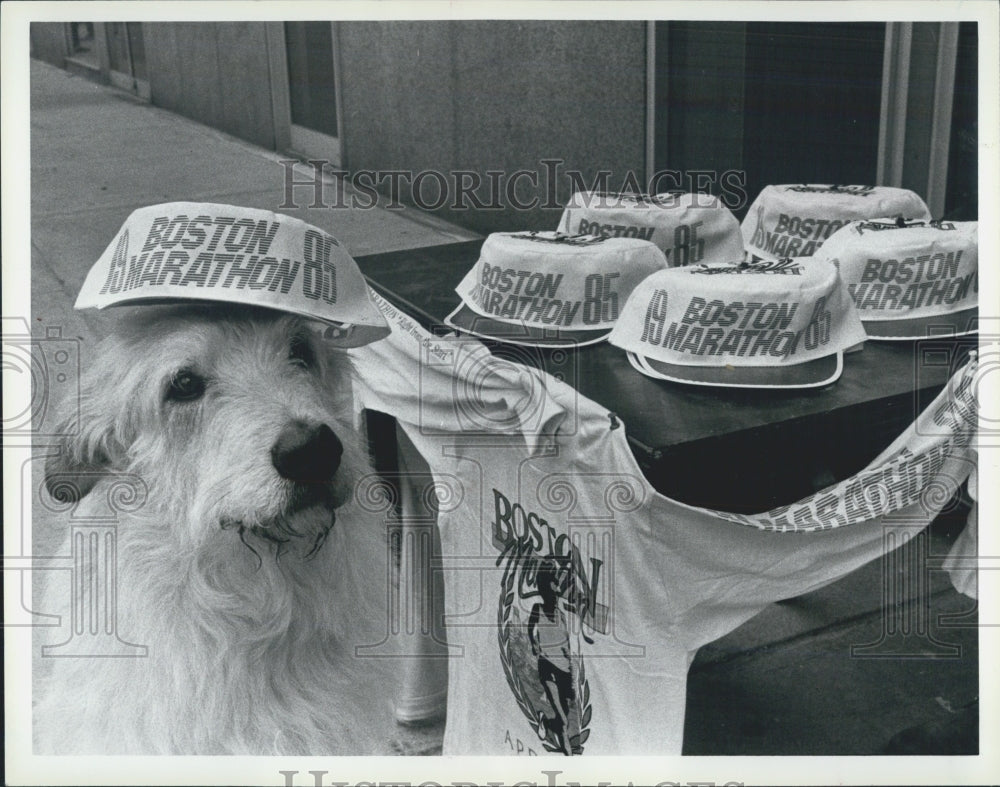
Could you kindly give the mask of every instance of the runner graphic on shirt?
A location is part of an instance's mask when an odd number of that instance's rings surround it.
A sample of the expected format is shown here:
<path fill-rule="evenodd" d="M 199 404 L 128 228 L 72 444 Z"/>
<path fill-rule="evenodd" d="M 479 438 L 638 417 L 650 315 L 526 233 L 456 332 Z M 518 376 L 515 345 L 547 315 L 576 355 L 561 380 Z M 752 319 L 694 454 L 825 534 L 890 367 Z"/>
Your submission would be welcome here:
<path fill-rule="evenodd" d="M 570 634 L 565 614 L 559 606 L 559 600 L 564 588 L 563 575 L 555 561 L 547 558 L 542 561 L 536 572 L 536 586 L 542 601 L 534 604 L 528 617 L 527 630 L 533 653 L 537 658 L 538 677 L 547 696 L 553 712 L 549 717 L 539 710 L 539 724 L 542 730 L 551 730 L 561 750 L 569 756 L 573 753 L 570 741 L 570 714 L 575 702 L 570 645 Z"/>
<path fill-rule="evenodd" d="M 577 626 L 578 590 L 571 560 L 564 556 L 535 553 L 528 541 L 513 542 L 497 561 L 505 565 L 498 611 L 498 636 L 501 662 L 509 685 L 520 708 L 546 751 L 568 755 L 581 755 L 589 735 L 592 710 L 583 657 L 579 651 L 581 642 L 593 644 L 593 640 Z"/>

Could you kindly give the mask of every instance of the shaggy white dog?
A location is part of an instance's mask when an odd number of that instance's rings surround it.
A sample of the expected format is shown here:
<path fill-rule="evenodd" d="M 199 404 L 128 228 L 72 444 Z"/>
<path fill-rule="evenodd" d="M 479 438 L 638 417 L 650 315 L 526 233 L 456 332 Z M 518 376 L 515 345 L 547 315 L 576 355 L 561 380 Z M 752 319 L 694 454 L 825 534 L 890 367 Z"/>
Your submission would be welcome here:
<path fill-rule="evenodd" d="M 40 628 L 35 650 L 34 725 L 36 753 L 310 754 L 373 753 L 388 749 L 393 684 L 382 659 L 365 658 L 356 648 L 384 640 L 387 572 L 385 518 L 354 499 L 355 484 L 372 472 L 363 440 L 356 432 L 351 397 L 351 364 L 342 352 L 329 349 L 307 322 L 269 310 L 213 306 L 143 308 L 102 345 L 81 383 L 81 427 L 45 468 L 52 517 L 36 516 L 36 542 L 69 535 L 70 524 L 107 512 L 109 489 L 126 474 L 145 485 L 143 505 L 117 517 L 117 638 L 147 647 L 146 657 L 40 656 L 40 645 L 67 638 L 72 605 L 100 565 L 99 550 L 82 549 L 83 561 L 70 571 L 42 571 L 40 611 L 63 616 L 58 638 Z"/>

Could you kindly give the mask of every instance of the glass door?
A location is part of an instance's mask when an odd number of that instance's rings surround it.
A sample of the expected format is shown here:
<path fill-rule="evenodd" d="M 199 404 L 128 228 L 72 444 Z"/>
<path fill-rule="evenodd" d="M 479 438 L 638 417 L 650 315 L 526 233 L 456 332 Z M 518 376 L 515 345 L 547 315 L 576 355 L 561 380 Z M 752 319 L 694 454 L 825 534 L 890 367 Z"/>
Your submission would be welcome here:
<path fill-rule="evenodd" d="M 69 53 L 70 58 L 78 60 L 94 69 L 98 69 L 100 65 L 95 42 L 95 22 L 69 22 L 67 26 L 67 33 Z"/>
<path fill-rule="evenodd" d="M 338 86 L 336 32 L 332 22 L 286 22 L 270 28 L 268 38 L 271 58 L 277 146 L 311 158 L 326 160 L 336 167 L 341 165 L 340 124 L 341 117 Z"/>
<path fill-rule="evenodd" d="M 104 24 L 109 64 L 109 78 L 112 84 L 120 88 L 134 93 L 146 100 L 150 100 L 150 88 L 147 69 L 143 35 L 141 23 L 117 23 Z"/>

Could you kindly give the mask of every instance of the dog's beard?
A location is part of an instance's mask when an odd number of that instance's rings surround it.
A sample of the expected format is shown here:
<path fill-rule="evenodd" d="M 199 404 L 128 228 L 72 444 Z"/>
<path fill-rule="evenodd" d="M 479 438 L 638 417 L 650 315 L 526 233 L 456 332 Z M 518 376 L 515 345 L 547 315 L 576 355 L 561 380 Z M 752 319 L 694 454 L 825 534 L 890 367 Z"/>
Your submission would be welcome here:
<path fill-rule="evenodd" d="M 346 492 L 334 486 L 323 484 L 295 484 L 288 495 L 288 501 L 283 510 L 276 515 L 267 519 L 250 521 L 232 516 L 221 516 L 219 523 L 222 530 L 235 530 L 243 544 L 261 560 L 261 556 L 256 547 L 262 546 L 271 550 L 277 559 L 291 551 L 305 559 L 313 558 L 323 546 L 336 523 L 336 513 L 347 497 Z"/>

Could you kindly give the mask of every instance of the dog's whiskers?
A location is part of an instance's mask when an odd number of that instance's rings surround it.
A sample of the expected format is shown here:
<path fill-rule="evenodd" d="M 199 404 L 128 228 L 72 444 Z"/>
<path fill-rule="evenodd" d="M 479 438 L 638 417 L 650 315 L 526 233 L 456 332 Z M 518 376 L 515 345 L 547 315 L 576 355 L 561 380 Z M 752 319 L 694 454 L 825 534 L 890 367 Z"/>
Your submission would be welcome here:
<path fill-rule="evenodd" d="M 303 534 L 295 529 L 286 521 L 280 521 L 278 525 L 278 530 L 293 537 L 302 537 Z"/>
<path fill-rule="evenodd" d="M 263 566 L 261 554 L 252 546 L 247 535 L 257 537 L 273 546 L 276 563 L 288 550 L 287 545 L 295 538 L 303 538 L 304 534 L 292 528 L 286 520 L 280 518 L 268 526 L 256 525 L 246 525 L 241 519 L 224 518 L 218 523 L 222 530 L 236 529 L 241 542 L 254 554 L 258 562 L 257 571 Z M 303 561 L 312 559 L 324 545 L 336 521 L 336 515 L 332 513 L 329 524 L 319 529 L 313 538 L 311 546 L 302 557 Z M 281 537 L 286 534 L 290 537 Z"/>
<path fill-rule="evenodd" d="M 330 525 L 316 534 L 313 545 L 303 558 L 307 560 L 313 558 L 323 546 L 327 538 L 335 523 L 335 513 L 331 518 Z"/>
<path fill-rule="evenodd" d="M 238 533 L 241 543 L 250 550 L 252 554 L 256 557 L 258 562 L 257 571 L 261 569 L 264 564 L 260 555 L 246 539 L 246 533 L 247 529 L 241 522 L 238 527 Z M 223 529 L 226 529 L 226 525 L 223 523 Z"/>

